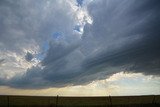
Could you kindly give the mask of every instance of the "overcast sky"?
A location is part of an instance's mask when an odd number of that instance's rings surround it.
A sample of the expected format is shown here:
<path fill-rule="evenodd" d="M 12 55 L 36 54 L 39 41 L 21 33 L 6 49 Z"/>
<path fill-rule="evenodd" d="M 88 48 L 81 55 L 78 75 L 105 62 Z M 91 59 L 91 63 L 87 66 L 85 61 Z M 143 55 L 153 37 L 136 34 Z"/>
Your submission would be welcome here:
<path fill-rule="evenodd" d="M 36 95 L 46 95 L 51 92 L 53 96 L 57 94 L 62 95 L 121 95 L 148 94 L 160 94 L 160 11 L 160 0 L 39 0 L 38 2 L 33 0 L 0 0 L 0 94 L 26 94 L 25 90 L 28 90 L 28 95 L 32 94 L 36 91 Z M 78 94 L 81 90 L 86 90 L 84 93 Z"/>

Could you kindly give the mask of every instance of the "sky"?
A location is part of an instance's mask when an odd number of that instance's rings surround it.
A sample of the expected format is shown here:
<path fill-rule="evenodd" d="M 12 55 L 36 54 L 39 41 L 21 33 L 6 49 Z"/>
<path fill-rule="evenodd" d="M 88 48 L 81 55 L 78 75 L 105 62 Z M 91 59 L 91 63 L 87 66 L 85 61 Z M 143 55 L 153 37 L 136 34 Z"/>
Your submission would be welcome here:
<path fill-rule="evenodd" d="M 70 96 L 105 96 L 112 95 L 116 96 L 127 95 L 160 95 L 160 11 L 160 0 L 41 0 L 37 1 L 29 0 L 0 0 L 0 95 L 34 95 L 49 96 L 53 95 Z"/>

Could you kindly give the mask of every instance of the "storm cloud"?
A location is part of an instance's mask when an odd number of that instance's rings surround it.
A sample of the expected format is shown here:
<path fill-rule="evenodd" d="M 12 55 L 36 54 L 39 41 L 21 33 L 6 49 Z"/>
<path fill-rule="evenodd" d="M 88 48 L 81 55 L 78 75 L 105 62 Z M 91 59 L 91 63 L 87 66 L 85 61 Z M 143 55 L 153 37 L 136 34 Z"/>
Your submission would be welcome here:
<path fill-rule="evenodd" d="M 159 32 L 160 24 L 160 15 L 158 11 L 159 10 L 160 2 L 157 0 L 150 1 L 146 0 L 139 2 L 133 0 L 129 2 L 124 0 L 125 1 L 113 1 L 97 1 L 97 3 L 91 5 L 88 9 L 94 21 L 92 26 L 86 27 L 86 35 L 84 31 L 84 38 L 89 38 L 91 43 L 94 47 L 93 51 L 98 48 L 98 53 L 94 55 L 86 60 L 84 66 L 86 66 L 86 69 L 91 69 L 97 66 L 108 66 L 117 67 L 122 66 L 123 70 L 134 72 L 141 72 L 145 74 L 154 74 L 159 75 L 160 67 L 160 43 L 159 45 L 160 39 L 160 30 Z M 93 7 L 96 7 L 97 11 L 93 11 Z"/>
<path fill-rule="evenodd" d="M 4 63 L 5 59 L 0 59 L 0 65 L 2 65 Z"/>
<path fill-rule="evenodd" d="M 29 68 L 22 74 L 18 74 L 7 80 L 2 78 L 0 84 L 18 88 L 30 88 L 28 89 L 36 88 L 61 87 L 71 85 L 87 84 L 95 80 L 100 80 L 110 76 L 111 75 L 122 71 L 131 72 L 142 73 L 146 75 L 153 75 L 160 76 L 160 12 L 159 14 L 160 6 L 160 1 L 158 0 L 121 0 L 98 0 L 88 2 L 84 5 L 85 0 L 78 0 L 80 7 L 76 7 L 79 9 L 85 10 L 88 16 L 84 16 L 80 22 L 77 21 L 76 16 L 73 15 L 75 11 L 68 9 L 69 2 L 55 2 L 54 6 L 49 8 L 49 13 L 45 13 L 46 17 L 41 16 L 41 12 L 39 8 L 44 5 L 45 8 L 52 5 L 41 3 L 30 9 L 24 10 L 21 14 L 13 6 L 18 4 L 4 1 L 0 11 L 4 11 L 8 8 L 15 9 L 15 13 L 11 13 L 16 17 L 25 17 L 24 13 L 33 11 L 37 14 L 29 14 L 35 19 L 40 16 L 44 18 L 37 20 L 41 23 L 35 23 L 34 29 L 27 27 L 28 23 L 27 21 L 25 25 L 21 25 L 23 21 L 19 25 L 12 24 L 20 29 L 22 26 L 26 28 L 21 29 L 21 32 L 15 31 L 16 35 L 22 35 L 22 30 L 25 36 L 20 38 L 22 39 L 20 43 L 23 48 L 28 47 L 27 42 L 32 41 L 31 43 L 39 47 L 40 51 L 36 58 L 40 62 Z M 0 46 L 7 49 L 11 51 L 16 51 L 18 43 L 14 43 L 17 39 L 11 36 L 5 36 L 13 33 L 13 29 L 10 33 L 5 30 L 12 29 L 12 27 L 8 22 L 5 22 L 1 30 L 1 35 Z M 85 22 L 82 35 L 74 32 L 74 28 L 82 21 Z M 32 54 L 28 53 L 24 56 L 27 61 L 31 61 L 33 58 Z M 93 23 L 87 23 L 85 17 L 91 17 Z M 60 6 L 64 4 L 64 9 L 56 8 L 56 6 Z M 7 13 L 3 13 L 2 17 L 6 15 L 8 16 L 10 11 L 7 11 Z M 25 3 L 18 3 L 20 8 Z M 13 47 L 8 47 L 10 43 L 14 44 Z M 12 22 L 14 19 L 7 19 Z M 72 5 L 77 5 L 74 1 Z M 43 12 L 47 12 L 44 8 Z M 26 3 L 31 4 L 31 1 Z M 8 7 L 6 8 L 6 3 Z M 20 18 L 14 20 L 16 21 Z"/>
<path fill-rule="evenodd" d="M 27 61 L 31 61 L 34 57 L 32 53 L 28 52 L 27 53 L 25 56 L 25 58 Z"/>

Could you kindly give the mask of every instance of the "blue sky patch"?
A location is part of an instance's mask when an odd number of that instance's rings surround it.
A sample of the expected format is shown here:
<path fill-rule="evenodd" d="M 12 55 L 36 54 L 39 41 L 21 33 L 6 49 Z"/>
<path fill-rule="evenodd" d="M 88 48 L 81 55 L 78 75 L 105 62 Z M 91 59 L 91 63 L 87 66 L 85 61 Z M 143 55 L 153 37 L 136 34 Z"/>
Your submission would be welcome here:
<path fill-rule="evenodd" d="M 81 32 L 81 26 L 80 25 L 76 25 L 74 29 L 74 30 L 79 32 L 80 34 Z"/>
<path fill-rule="evenodd" d="M 53 37 L 52 35 L 53 39 L 57 39 L 61 37 L 62 35 L 62 33 L 60 32 L 55 32 L 54 34 L 53 32 Z"/>
<path fill-rule="evenodd" d="M 85 0 L 76 0 L 78 4 L 78 6 L 82 6 L 83 5 L 83 1 Z"/>
<path fill-rule="evenodd" d="M 44 59 L 45 55 L 45 54 L 48 50 L 49 49 L 49 45 L 47 41 L 46 40 L 43 44 L 42 48 L 42 52 L 37 54 L 36 57 L 37 59 L 42 60 Z"/>

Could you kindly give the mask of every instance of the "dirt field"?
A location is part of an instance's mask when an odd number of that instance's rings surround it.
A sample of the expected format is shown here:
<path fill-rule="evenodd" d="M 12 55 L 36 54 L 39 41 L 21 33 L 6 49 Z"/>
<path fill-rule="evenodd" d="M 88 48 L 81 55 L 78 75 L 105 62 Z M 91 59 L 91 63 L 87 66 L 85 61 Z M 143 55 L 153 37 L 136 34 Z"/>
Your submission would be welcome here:
<path fill-rule="evenodd" d="M 32 96 L 2 96 L 1 94 L 0 99 L 0 107 L 79 107 L 77 106 L 82 107 L 160 107 L 160 95 L 152 96 L 116 96 L 98 97 L 64 97 L 58 96 L 54 97 L 50 97 Z"/>

